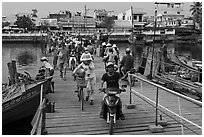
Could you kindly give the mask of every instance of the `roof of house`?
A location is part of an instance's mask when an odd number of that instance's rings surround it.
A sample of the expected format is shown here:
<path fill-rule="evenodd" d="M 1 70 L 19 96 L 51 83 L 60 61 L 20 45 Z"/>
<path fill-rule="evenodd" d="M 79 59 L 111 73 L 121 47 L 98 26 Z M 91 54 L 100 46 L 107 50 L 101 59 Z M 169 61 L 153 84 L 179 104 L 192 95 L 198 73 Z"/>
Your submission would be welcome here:
<path fill-rule="evenodd" d="M 127 20 L 115 20 L 114 26 L 112 27 L 128 27 L 128 28 L 132 27 L 132 22 Z"/>

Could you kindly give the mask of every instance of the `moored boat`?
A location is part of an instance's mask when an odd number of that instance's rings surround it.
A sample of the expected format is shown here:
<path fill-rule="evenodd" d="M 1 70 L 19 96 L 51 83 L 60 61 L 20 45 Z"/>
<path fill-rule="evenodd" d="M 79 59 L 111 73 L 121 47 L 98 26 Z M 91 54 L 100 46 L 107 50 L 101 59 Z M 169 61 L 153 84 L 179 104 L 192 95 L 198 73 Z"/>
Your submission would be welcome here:
<path fill-rule="evenodd" d="M 30 116 L 34 116 L 35 113 L 39 105 L 40 101 L 41 85 L 43 85 L 43 91 L 47 91 L 50 85 L 51 81 L 53 77 L 48 77 L 43 80 L 33 81 L 32 83 L 26 84 L 22 82 L 14 85 L 12 85 L 4 89 L 3 93 L 2 102 L 2 124 L 5 125 L 13 122 Z"/>

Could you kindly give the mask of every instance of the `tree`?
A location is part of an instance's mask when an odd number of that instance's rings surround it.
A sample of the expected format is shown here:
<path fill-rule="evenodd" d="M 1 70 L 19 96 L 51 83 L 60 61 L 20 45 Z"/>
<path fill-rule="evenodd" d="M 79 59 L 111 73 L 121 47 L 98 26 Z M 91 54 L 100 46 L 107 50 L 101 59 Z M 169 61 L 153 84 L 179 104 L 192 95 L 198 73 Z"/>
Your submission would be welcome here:
<path fill-rule="evenodd" d="M 194 24 L 194 29 L 196 29 L 196 23 L 198 23 L 200 28 L 201 26 L 202 28 L 202 2 L 193 2 L 193 4 L 189 6 L 191 7 L 190 12 L 192 12 Z"/>
<path fill-rule="evenodd" d="M 97 27 L 107 28 L 108 32 L 112 29 L 115 22 L 114 21 L 115 18 L 113 17 L 105 17 L 105 19 L 101 22 L 103 23 L 97 24 Z"/>
<path fill-rule="evenodd" d="M 29 16 L 24 15 L 22 16 L 17 16 L 17 21 L 14 23 L 20 28 L 24 28 L 24 29 L 29 31 L 34 29 L 35 25 L 32 20 Z"/>
<path fill-rule="evenodd" d="M 10 25 L 10 22 L 2 22 L 2 28 L 3 28 Z"/>

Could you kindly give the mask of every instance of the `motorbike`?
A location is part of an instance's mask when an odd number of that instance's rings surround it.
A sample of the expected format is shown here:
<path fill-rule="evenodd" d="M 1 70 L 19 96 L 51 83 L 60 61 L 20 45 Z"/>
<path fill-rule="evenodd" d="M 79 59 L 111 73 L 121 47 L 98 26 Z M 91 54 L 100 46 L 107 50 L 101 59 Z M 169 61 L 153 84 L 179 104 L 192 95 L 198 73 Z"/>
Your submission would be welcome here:
<path fill-rule="evenodd" d="M 70 67 L 72 71 L 76 68 L 76 60 L 77 60 L 75 55 L 71 56 L 70 55 L 69 63 L 71 66 Z"/>
<path fill-rule="evenodd" d="M 106 114 L 106 116 L 104 117 L 109 125 L 109 134 L 112 135 L 113 133 L 113 131 L 114 125 L 119 118 L 119 114 L 118 114 L 119 112 L 118 107 L 120 100 L 120 98 L 115 95 L 117 94 L 121 94 L 119 93 L 127 91 L 125 89 L 111 88 L 103 88 L 98 90 L 100 90 L 100 92 L 103 92 L 107 94 L 107 95 L 104 99 L 105 106 L 103 107 L 105 107 L 104 110 L 105 108 L 104 114 Z"/>

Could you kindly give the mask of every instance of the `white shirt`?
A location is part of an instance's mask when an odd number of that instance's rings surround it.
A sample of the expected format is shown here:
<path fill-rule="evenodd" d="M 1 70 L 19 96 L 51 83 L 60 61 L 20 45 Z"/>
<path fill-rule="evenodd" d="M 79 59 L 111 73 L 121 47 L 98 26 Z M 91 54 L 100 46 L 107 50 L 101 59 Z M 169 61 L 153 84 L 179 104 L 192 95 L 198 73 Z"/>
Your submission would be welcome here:
<path fill-rule="evenodd" d="M 47 61 L 43 61 L 44 65 L 46 68 L 51 70 L 54 69 L 52 65 L 48 62 Z"/>

